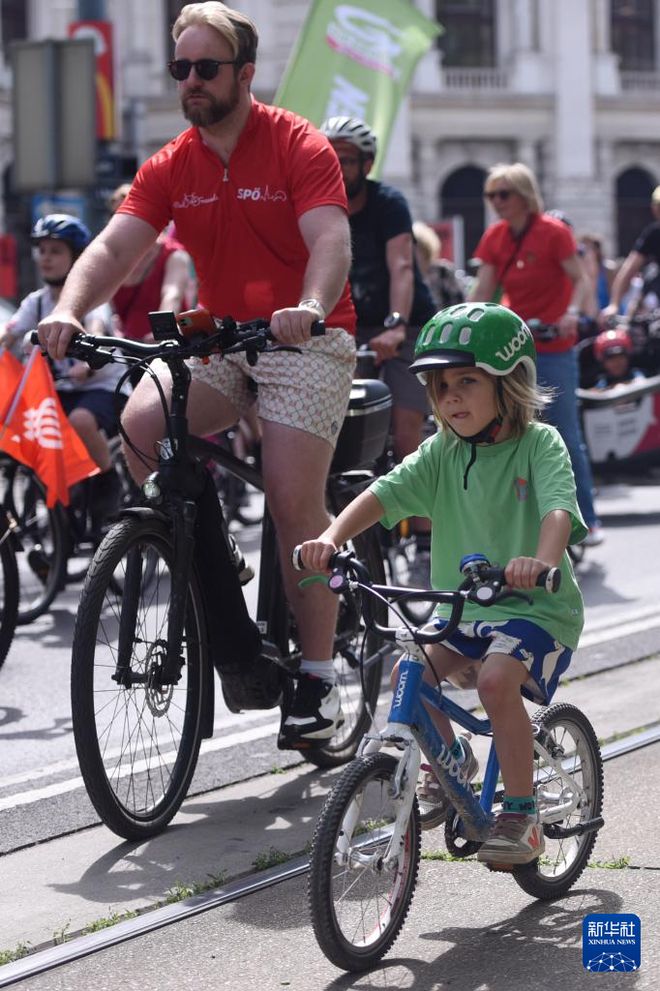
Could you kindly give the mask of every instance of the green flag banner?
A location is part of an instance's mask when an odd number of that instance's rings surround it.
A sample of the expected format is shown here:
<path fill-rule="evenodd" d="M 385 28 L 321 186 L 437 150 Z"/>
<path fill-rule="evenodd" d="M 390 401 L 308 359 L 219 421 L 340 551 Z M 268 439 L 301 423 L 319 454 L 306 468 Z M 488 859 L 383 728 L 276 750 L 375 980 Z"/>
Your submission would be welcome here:
<path fill-rule="evenodd" d="M 416 64 L 442 30 L 439 25 L 426 18 L 406 0 L 356 0 L 352 3 L 343 3 L 336 0 L 316 0 L 312 3 L 274 101 L 275 104 L 296 112 L 318 126 L 327 117 L 344 115 L 361 118 L 373 128 L 379 139 L 379 154 L 373 170 L 375 174 L 386 150 L 394 120 Z"/>

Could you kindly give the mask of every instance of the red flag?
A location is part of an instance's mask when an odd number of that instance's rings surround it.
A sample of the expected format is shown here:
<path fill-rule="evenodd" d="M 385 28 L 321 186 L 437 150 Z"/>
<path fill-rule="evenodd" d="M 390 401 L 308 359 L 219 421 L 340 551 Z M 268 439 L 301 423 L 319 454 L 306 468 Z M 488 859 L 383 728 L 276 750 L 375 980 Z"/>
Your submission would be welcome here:
<path fill-rule="evenodd" d="M 23 366 L 10 351 L 4 350 L 0 356 L 0 424 L 3 424 L 24 372 Z"/>
<path fill-rule="evenodd" d="M 100 471 L 81 439 L 71 426 L 61 406 L 48 365 L 40 351 L 35 347 L 24 370 L 20 366 L 22 377 L 12 391 L 9 404 L 3 402 L 3 424 L 0 428 L 0 449 L 32 469 L 46 486 L 48 507 L 52 507 L 58 501 L 68 506 L 70 486 Z M 0 386 L 4 384 L 5 376 L 15 374 L 15 366 L 5 361 L 0 372 Z"/>

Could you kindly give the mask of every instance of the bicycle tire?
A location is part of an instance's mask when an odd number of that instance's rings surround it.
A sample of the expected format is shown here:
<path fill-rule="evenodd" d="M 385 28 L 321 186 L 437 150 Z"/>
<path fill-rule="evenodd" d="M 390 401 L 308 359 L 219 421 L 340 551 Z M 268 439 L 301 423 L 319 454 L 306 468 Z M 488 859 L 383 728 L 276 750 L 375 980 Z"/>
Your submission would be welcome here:
<path fill-rule="evenodd" d="M 574 779 L 581 796 L 580 805 L 559 824 L 564 827 L 572 827 L 581 822 L 600 816 L 603 802 L 603 763 L 597 737 L 587 717 L 574 705 L 562 703 L 538 711 L 532 715 L 532 722 L 540 726 L 555 745 L 563 749 L 562 764 Z M 597 838 L 597 831 L 563 839 L 549 839 L 546 825 L 546 849 L 544 855 L 532 863 L 514 867 L 513 876 L 518 885 L 527 893 L 538 899 L 549 900 L 563 896 L 579 878 L 587 864 Z M 535 782 L 542 821 L 544 808 L 551 810 L 554 801 L 565 800 L 565 785 L 552 772 L 535 751 Z"/>
<path fill-rule="evenodd" d="M 178 684 L 159 690 L 154 681 L 166 642 L 169 605 L 169 574 L 175 563 L 172 540 L 165 522 L 126 517 L 109 530 L 94 557 L 83 588 L 73 636 L 71 695 L 74 737 L 82 776 L 91 800 L 101 820 L 118 835 L 131 840 L 146 839 L 162 831 L 178 811 L 196 768 L 203 727 L 204 698 L 213 687 L 210 683 L 202 592 L 193 573 L 189 585 L 182 653 L 184 659 Z M 122 616 L 124 620 L 123 635 L 131 636 L 130 670 L 145 680 L 125 688 L 111 678 L 115 671 Z M 138 565 L 139 589 L 126 585 L 127 561 Z M 143 559 L 150 577 L 141 574 Z M 151 564 L 157 554 L 156 568 Z"/>
<path fill-rule="evenodd" d="M 385 536 L 385 554 L 392 585 L 403 587 L 418 587 L 418 583 L 411 579 L 411 570 L 414 564 L 414 558 L 416 551 L 416 544 L 415 537 L 402 533 L 399 525 L 389 534 Z M 409 622 L 416 626 L 421 625 L 429 619 L 435 607 L 434 602 L 427 602 L 423 600 L 413 601 L 403 599 L 398 602 L 396 607 Z M 425 580 L 422 587 L 430 586 L 430 574 Z"/>
<path fill-rule="evenodd" d="M 44 485 L 32 470 L 16 462 L 9 462 L 2 465 L 5 485 L 3 504 L 17 523 L 17 559 L 20 593 L 17 621 L 17 625 L 27 625 L 46 612 L 64 585 L 68 539 L 68 528 L 64 508 L 58 503 L 49 509 Z"/>
<path fill-rule="evenodd" d="M 308 898 L 314 933 L 325 956 L 337 967 L 354 972 L 364 971 L 376 965 L 391 947 L 404 924 L 416 887 L 421 847 L 421 832 L 417 802 L 414 798 L 403 843 L 398 851 L 395 866 L 385 864 L 379 850 L 385 852 L 398 806 L 398 800 L 393 797 L 393 783 L 398 761 L 391 755 L 379 753 L 357 758 L 343 772 L 325 803 L 316 827 L 312 845 L 308 886 Z M 362 856 L 372 855 L 371 864 L 358 864 L 354 851 Z M 354 837 L 363 837 L 354 845 Z"/>
<path fill-rule="evenodd" d="M 335 664 L 345 722 L 326 745 L 302 752 L 308 762 L 320 768 L 331 768 L 346 763 L 353 758 L 364 735 L 370 727 L 380 694 L 383 674 L 383 660 L 380 656 L 364 671 L 364 693 L 362 688 L 359 660 L 361 641 L 365 634 L 360 611 L 354 601 L 340 596 L 339 612 L 335 642 Z M 365 564 L 375 584 L 384 584 L 385 578 L 380 542 L 375 528 L 371 528 L 358 536 L 351 542 L 358 558 Z M 366 635 L 364 654 L 368 657 L 375 655 L 382 643 L 376 632 L 369 631 Z M 372 604 L 377 618 L 382 625 L 386 622 L 387 606 L 373 600 Z"/>
<path fill-rule="evenodd" d="M 0 665 L 2 667 L 9 651 L 14 635 L 17 624 L 19 603 L 19 583 L 18 568 L 14 549 L 5 514 L 0 514 Z"/>

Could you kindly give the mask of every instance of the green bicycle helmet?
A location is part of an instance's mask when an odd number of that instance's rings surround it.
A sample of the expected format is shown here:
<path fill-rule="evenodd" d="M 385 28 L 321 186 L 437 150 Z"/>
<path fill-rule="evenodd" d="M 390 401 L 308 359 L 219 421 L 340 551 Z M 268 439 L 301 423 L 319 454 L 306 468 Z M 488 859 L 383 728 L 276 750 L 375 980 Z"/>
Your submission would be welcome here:
<path fill-rule="evenodd" d="M 536 378 L 536 350 L 531 332 L 522 319 L 511 310 L 498 303 L 459 303 L 440 311 L 425 324 L 417 338 L 411 370 L 425 384 L 427 371 L 449 367 L 478 367 L 496 376 L 507 376 L 521 363 L 525 364 L 534 382 Z"/>

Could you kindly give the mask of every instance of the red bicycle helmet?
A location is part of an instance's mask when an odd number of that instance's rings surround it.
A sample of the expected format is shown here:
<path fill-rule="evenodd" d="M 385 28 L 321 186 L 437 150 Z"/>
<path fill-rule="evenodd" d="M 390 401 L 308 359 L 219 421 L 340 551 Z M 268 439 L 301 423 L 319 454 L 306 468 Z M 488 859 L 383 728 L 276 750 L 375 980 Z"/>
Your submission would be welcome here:
<path fill-rule="evenodd" d="M 601 361 L 605 358 L 620 354 L 626 354 L 630 355 L 632 352 L 632 342 L 628 331 L 624 328 L 617 328 L 603 331 L 595 338 L 594 347 L 594 352 L 597 359 Z"/>

